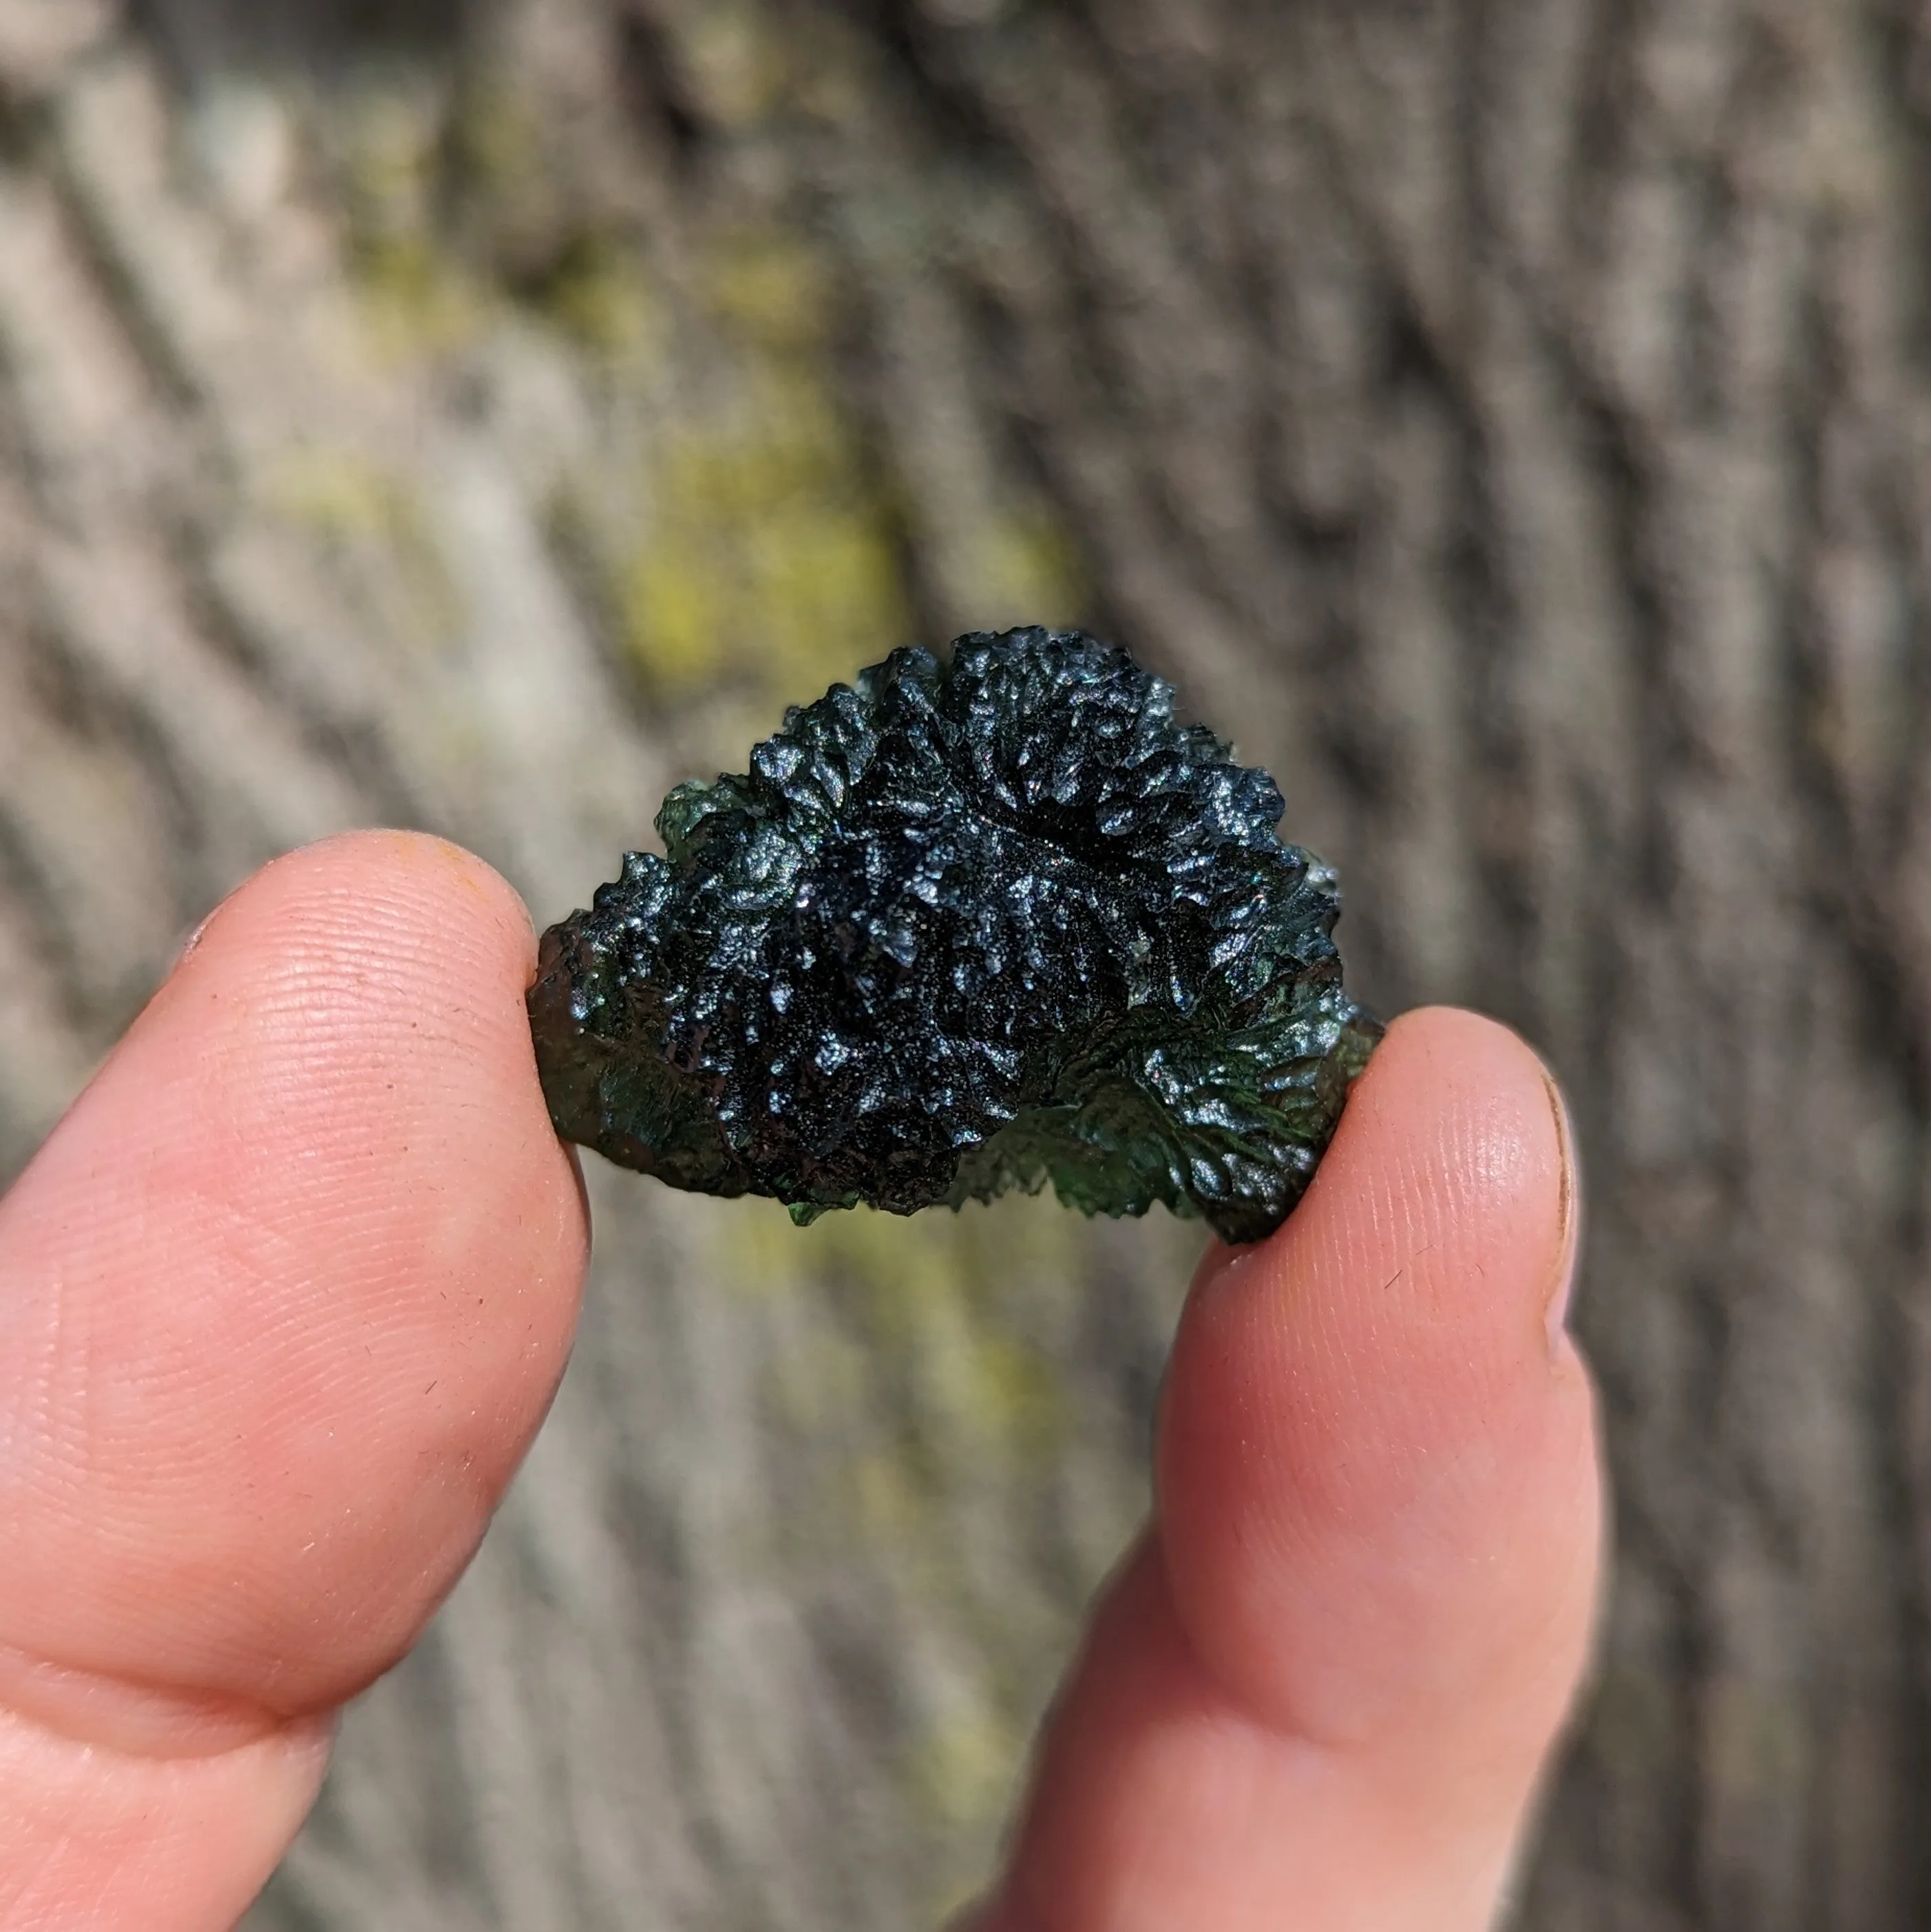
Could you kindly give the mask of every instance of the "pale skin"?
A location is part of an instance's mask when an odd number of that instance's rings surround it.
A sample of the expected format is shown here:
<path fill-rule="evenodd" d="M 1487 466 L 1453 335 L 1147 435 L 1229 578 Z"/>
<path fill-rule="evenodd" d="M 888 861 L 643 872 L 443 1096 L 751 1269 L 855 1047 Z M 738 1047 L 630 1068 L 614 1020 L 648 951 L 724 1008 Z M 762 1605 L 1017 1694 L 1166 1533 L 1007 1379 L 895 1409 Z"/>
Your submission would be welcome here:
<path fill-rule="evenodd" d="M 336 1709 L 405 1652 L 464 1566 L 544 1415 L 569 1352 L 590 1237 L 576 1168 L 548 1126 L 523 1014 L 535 943 L 521 903 L 482 862 L 434 839 L 386 832 L 342 837 L 271 865 L 223 904 L 0 1208 L 0 1932 L 218 1932 L 265 1882 L 316 1795 Z M 1152 1519 L 1103 1598 L 1043 1738 L 1005 1869 L 975 1924 L 989 1932 L 1476 1932 L 1493 1922 L 1543 1768 L 1584 1674 L 1601 1558 L 1601 1483 L 1589 1379 L 1561 1320 L 1575 1249 L 1575 1188 L 1560 1102 L 1539 1062 L 1512 1034 L 1469 1013 L 1430 1009 L 1399 1020 L 1362 1078 L 1307 1200 L 1268 1242 L 1204 1258 L 1183 1315 L 1162 1401 Z"/>

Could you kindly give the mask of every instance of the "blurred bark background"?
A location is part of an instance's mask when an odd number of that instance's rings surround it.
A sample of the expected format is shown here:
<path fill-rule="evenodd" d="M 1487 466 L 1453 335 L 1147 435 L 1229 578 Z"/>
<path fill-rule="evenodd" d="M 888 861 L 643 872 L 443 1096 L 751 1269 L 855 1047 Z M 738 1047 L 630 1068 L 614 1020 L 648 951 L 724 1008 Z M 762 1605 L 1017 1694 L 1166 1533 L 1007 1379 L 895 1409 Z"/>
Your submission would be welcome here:
<path fill-rule="evenodd" d="M 733 764 L 779 708 L 904 639 L 1022 621 L 1083 621 L 1135 646 L 1283 781 L 1291 832 L 1340 866 L 1350 971 L 1383 1010 L 1447 998 L 1498 1012 L 1545 1050 L 1573 1095 L 1591 1210 L 1579 1316 L 1605 1389 L 1620 1549 L 1599 1685 L 1553 1793 L 1517 1918 L 1551 1932 L 1900 1932 L 1931 1922 L 1931 20 L 1916 0 L 0 0 L 0 1176 L 17 1168 L 215 896 L 278 849 L 353 823 L 433 826 L 502 866 L 545 921 L 587 900 L 674 778 Z M 325 1800 L 250 1925 L 258 1932 L 899 1928 L 935 1922 L 981 1880 L 1061 1654 L 1137 1513 L 1158 1365 L 1194 1242 L 1170 1222 L 1087 1228 L 1039 1202 L 904 1223 L 836 1216 L 811 1230 L 593 1172 L 599 1238 L 589 1323 L 557 1410 L 484 1554 L 418 1654 L 351 1712 Z"/>

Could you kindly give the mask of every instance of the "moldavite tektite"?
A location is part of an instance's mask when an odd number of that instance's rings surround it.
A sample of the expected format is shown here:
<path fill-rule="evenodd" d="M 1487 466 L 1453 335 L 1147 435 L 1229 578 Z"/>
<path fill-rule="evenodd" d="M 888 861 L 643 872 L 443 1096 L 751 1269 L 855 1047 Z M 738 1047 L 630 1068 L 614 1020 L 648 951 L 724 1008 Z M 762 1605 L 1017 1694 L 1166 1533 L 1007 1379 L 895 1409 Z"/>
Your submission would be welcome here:
<path fill-rule="evenodd" d="M 1333 872 L 1275 834 L 1282 798 L 1264 771 L 1239 766 L 1211 731 L 1176 723 L 1171 687 L 1085 633 L 1030 628 L 959 638 L 949 660 L 907 647 L 800 709 L 752 754 L 749 772 L 674 789 L 656 818 L 668 856 L 632 853 L 592 906 L 545 933 L 530 1005 L 541 1079 L 559 1132 L 677 1186 L 723 1196 L 775 1196 L 801 1221 L 860 1202 L 901 1213 L 1053 1184 L 1062 1202 L 1089 1213 L 1140 1214 L 1157 1200 L 1239 1242 L 1271 1232 L 1301 1196 L 1380 1030 L 1346 994 L 1331 933 L 1339 908 Z"/>

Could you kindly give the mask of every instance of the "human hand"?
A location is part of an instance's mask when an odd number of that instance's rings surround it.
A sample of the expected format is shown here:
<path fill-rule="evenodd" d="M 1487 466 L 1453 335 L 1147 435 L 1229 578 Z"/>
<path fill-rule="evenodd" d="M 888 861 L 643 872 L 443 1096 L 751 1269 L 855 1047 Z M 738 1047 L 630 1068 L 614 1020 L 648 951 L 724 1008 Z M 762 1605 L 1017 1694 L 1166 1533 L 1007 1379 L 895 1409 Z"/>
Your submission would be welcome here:
<path fill-rule="evenodd" d="M 0 1932 L 213 1932 L 241 1914 L 296 1831 L 323 1774 L 333 1710 L 402 1655 L 461 1571 L 544 1414 L 567 1355 L 588 1244 L 581 1190 L 538 1090 L 522 1001 L 534 948 L 523 908 L 481 862 L 431 839 L 384 833 L 337 839 L 269 866 L 222 906 L 0 1209 Z M 1290 1923 L 1311 1932 L 1473 1932 L 1490 1916 L 1536 1777 L 1582 1670 L 1595 1586 L 1600 1501 L 1588 1385 L 1558 1317 L 1573 1244 L 1572 1184 L 1551 1092 L 1527 1050 L 1489 1022 L 1438 1010 L 1398 1022 L 1362 1080 L 1314 1190 L 1269 1243 L 1204 1263 L 1182 1321 L 1163 1410 L 1156 1520 L 1109 1591 L 1047 1737 L 1011 1866 L 981 1921 L 985 1932 L 1241 1932 Z"/>

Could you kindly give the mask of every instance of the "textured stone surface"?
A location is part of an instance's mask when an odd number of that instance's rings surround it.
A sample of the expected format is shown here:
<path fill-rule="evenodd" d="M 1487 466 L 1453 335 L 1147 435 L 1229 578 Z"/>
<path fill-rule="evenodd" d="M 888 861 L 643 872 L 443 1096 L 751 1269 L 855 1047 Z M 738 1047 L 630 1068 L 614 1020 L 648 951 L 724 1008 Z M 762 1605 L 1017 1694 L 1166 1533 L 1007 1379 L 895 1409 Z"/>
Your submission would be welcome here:
<path fill-rule="evenodd" d="M 539 1066 L 559 1131 L 680 1188 L 776 1196 L 800 1220 L 864 1202 L 899 1214 L 1044 1186 L 1084 1212 L 1140 1215 L 1158 1201 L 1238 1241 L 1269 1233 L 1299 1200 L 1379 1031 L 1345 992 L 1331 932 L 1340 907 L 1332 870 L 1275 834 L 1283 801 L 1266 772 L 1239 765 L 1211 730 L 1176 722 L 1172 687 L 1085 633 L 1031 628 L 960 638 L 949 661 L 908 647 L 786 717 L 783 730 L 755 749 L 747 774 L 679 787 L 658 816 L 668 856 L 633 852 L 592 907 L 547 933 L 530 1003 Z"/>

